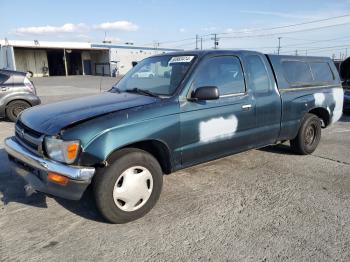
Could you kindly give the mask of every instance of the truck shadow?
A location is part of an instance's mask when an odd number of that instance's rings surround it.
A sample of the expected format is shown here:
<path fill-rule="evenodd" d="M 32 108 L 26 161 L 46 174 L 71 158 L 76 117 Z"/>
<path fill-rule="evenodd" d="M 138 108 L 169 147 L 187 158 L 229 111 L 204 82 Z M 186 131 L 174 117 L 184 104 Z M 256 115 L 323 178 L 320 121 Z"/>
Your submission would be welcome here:
<path fill-rule="evenodd" d="M 0 201 L 4 204 L 2 205 L 7 205 L 12 202 L 15 202 L 36 207 L 43 208 L 47 208 L 46 200 L 44 194 L 34 193 L 29 196 L 26 193 L 24 188 L 26 184 L 24 180 L 20 177 L 15 175 L 9 167 L 9 163 L 8 163 L 7 159 L 4 159 L 4 155 L 6 156 L 3 149 L 0 149 L 0 157 L 2 165 L 0 173 Z"/>
<path fill-rule="evenodd" d="M 93 198 L 93 193 L 91 187 L 88 187 L 82 197 L 79 201 L 73 201 L 60 198 L 55 198 L 56 202 L 66 209 L 75 214 L 82 217 L 93 221 L 107 223 L 99 213 L 96 206 L 95 202 Z"/>
<path fill-rule="evenodd" d="M 348 113 L 343 113 L 343 114 L 340 120 L 338 121 L 343 122 L 350 122 L 350 114 Z"/>
<path fill-rule="evenodd" d="M 265 152 L 274 153 L 274 154 L 291 155 L 295 155 L 295 154 L 291 149 L 289 145 L 284 144 L 281 144 L 277 145 L 273 145 L 265 147 L 258 149 L 259 150 Z"/>
<path fill-rule="evenodd" d="M 39 208 L 48 208 L 47 201 L 51 197 L 39 192 L 32 192 L 28 194 L 25 189 L 26 183 L 24 179 L 17 175 L 11 170 L 9 161 L 7 159 L 7 155 L 4 149 L 0 148 L 0 208 L 3 204 L 5 206 L 11 203 L 18 203 Z M 53 198 L 57 203 L 69 211 L 77 215 L 87 219 L 99 222 L 105 222 L 98 212 L 92 196 L 92 191 L 89 187 L 84 194 L 81 200 L 77 201 L 71 201 L 57 198 Z"/>

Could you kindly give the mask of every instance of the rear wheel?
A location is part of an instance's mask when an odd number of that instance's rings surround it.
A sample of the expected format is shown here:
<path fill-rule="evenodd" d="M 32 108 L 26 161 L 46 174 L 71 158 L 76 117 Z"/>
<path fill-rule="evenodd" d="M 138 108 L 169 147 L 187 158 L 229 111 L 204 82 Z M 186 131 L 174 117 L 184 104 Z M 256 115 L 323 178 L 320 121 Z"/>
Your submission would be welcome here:
<path fill-rule="evenodd" d="M 17 100 L 9 103 L 6 108 L 6 115 L 9 120 L 13 122 L 15 122 L 19 114 L 24 110 L 32 106 L 27 102 L 21 100 Z"/>
<path fill-rule="evenodd" d="M 161 192 L 163 181 L 163 177 L 162 170 L 157 160 L 151 155 L 143 150 L 135 149 L 122 149 L 115 154 L 111 160 L 111 165 L 99 171 L 96 175 L 94 181 L 94 193 L 97 206 L 101 214 L 111 223 L 125 223 L 140 218 L 150 211 L 156 203 L 159 198 Z"/>
<path fill-rule="evenodd" d="M 297 137 L 290 141 L 290 144 L 293 151 L 299 154 L 304 155 L 310 154 L 314 152 L 318 145 L 321 138 L 321 122 L 319 118 L 315 115 L 307 113 L 305 116 L 301 124 Z"/>

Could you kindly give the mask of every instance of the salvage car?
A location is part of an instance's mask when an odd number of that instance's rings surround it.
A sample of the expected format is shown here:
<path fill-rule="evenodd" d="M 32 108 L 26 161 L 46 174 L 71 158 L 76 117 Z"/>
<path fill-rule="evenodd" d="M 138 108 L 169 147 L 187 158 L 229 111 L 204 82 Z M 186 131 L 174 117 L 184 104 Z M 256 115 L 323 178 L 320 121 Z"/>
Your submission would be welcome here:
<path fill-rule="evenodd" d="M 0 96 L 0 118 L 4 118 L 7 117 L 11 121 L 15 122 L 19 113 L 28 108 L 40 104 L 40 100 L 36 93 L 36 89 L 34 85 L 28 78 L 26 73 L 17 71 L 7 70 L 0 70 L 0 89 L 1 87 Z"/>
<path fill-rule="evenodd" d="M 76 200 L 80 199 L 87 187 L 91 184 L 98 209 L 107 220 L 113 223 L 125 223 L 144 216 L 156 203 L 162 190 L 163 176 L 184 168 L 240 152 L 272 145 L 289 140 L 292 149 L 298 154 L 305 155 L 313 153 L 321 139 L 321 128 L 325 128 L 341 119 L 343 103 L 343 91 L 338 73 L 330 58 L 268 55 L 251 51 L 211 50 L 206 51 L 176 52 L 149 57 L 140 62 L 133 68 L 108 92 L 92 96 L 35 107 L 22 113 L 18 118 L 15 128 L 15 136 L 5 139 L 5 147 L 14 168 L 35 190 L 59 197 Z M 154 78 L 135 78 L 145 67 L 154 70 Z"/>

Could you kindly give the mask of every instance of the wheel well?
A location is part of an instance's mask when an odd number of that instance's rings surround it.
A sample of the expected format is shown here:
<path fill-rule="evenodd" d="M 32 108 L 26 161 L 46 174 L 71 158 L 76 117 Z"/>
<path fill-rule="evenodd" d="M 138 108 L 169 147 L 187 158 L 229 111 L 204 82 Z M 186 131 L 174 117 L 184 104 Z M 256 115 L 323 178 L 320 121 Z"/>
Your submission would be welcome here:
<path fill-rule="evenodd" d="M 33 105 L 29 102 L 23 99 L 12 99 L 14 100 L 9 100 L 11 101 L 7 102 L 6 107 L 7 108 L 9 104 L 13 102 L 20 101 L 24 102 L 30 105 L 31 106 Z"/>
<path fill-rule="evenodd" d="M 330 121 L 330 115 L 328 111 L 326 109 L 319 107 L 320 108 L 315 108 L 309 111 L 309 113 L 313 114 L 317 116 L 321 119 L 323 123 L 322 122 L 322 127 L 327 127 L 329 125 Z"/>
<path fill-rule="evenodd" d="M 143 150 L 149 153 L 155 157 L 159 163 L 161 167 L 163 172 L 166 174 L 170 174 L 172 169 L 171 159 L 170 152 L 167 146 L 163 143 L 159 141 L 155 140 L 146 140 L 148 141 L 135 142 L 137 143 L 130 144 L 115 151 L 116 152 L 117 152 L 121 149 L 126 148 L 135 148 Z"/>

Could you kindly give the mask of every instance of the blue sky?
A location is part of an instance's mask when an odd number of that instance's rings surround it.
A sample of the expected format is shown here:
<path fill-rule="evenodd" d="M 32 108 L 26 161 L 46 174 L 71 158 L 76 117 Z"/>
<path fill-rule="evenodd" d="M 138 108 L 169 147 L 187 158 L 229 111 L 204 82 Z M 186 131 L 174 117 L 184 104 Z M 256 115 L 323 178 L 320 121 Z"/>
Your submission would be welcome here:
<path fill-rule="evenodd" d="M 33 1 L 29 2 L 14 0 L 1 2 L 0 33 L 0 38 L 31 40 L 72 41 L 82 41 L 99 42 L 103 40 L 106 33 L 108 39 L 116 43 L 133 42 L 137 45 L 148 45 L 152 46 L 155 41 L 161 43 L 161 47 L 177 47 L 187 49 L 195 48 L 194 39 L 177 42 L 171 41 L 193 38 L 196 34 L 205 36 L 203 44 L 205 48 L 212 48 L 211 33 L 221 33 L 220 48 L 240 48 L 253 49 L 268 52 L 275 52 L 279 35 L 282 43 L 281 52 L 292 53 L 298 49 L 298 53 L 306 53 L 306 48 L 310 54 L 325 54 L 330 55 L 335 53 L 338 57 L 340 52 L 345 53 L 348 43 L 350 55 L 350 16 L 340 18 L 317 23 L 272 30 L 260 30 L 264 28 L 269 28 L 304 22 L 346 14 L 350 14 L 350 0 L 316 1 L 305 1 L 297 0 L 293 1 L 271 0 L 237 1 L 221 0 L 213 1 L 151 0 L 145 1 L 137 0 L 125 1 L 109 0 L 89 2 L 85 1 Z M 312 29 L 319 26 L 328 27 L 317 30 Z M 294 30 L 303 31 L 296 33 L 289 33 Z"/>

